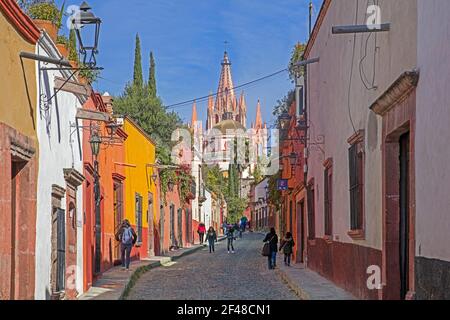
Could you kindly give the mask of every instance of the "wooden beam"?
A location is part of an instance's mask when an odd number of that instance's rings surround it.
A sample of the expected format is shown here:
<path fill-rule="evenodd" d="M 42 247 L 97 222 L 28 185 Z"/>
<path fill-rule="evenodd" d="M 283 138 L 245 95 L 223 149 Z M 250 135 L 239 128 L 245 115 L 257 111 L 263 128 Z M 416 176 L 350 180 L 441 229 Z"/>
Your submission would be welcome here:
<path fill-rule="evenodd" d="M 78 95 L 81 95 L 89 97 L 91 94 L 92 90 L 90 86 L 81 84 L 77 82 L 73 81 L 69 81 L 65 84 L 66 80 L 63 78 L 59 77 L 55 77 L 54 84 L 55 89 L 71 93 Z"/>
<path fill-rule="evenodd" d="M 77 109 L 76 119 L 80 119 L 96 121 L 109 122 L 112 120 L 112 119 L 109 113 L 94 111 L 83 109 Z"/>

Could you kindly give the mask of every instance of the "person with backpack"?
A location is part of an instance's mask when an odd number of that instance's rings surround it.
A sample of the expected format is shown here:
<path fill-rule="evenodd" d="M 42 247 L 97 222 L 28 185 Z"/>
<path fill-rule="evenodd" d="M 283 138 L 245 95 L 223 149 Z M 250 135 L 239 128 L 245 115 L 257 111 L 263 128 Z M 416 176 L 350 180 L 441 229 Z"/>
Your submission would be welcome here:
<path fill-rule="evenodd" d="M 231 226 L 229 226 L 226 236 L 227 236 L 227 243 L 228 253 L 232 252 L 234 254 L 235 252 L 233 242 L 236 239 L 234 234 L 235 232 L 234 228 Z M 229 250 L 231 249 L 232 251 Z"/>
<path fill-rule="evenodd" d="M 121 251 L 122 269 L 129 271 L 130 264 L 131 260 L 131 253 L 132 249 L 136 242 L 138 237 L 128 220 L 124 220 L 116 236 L 116 240 L 121 243 Z"/>
<path fill-rule="evenodd" d="M 264 243 L 268 243 L 269 244 L 270 252 L 268 255 L 268 264 L 269 270 L 271 270 L 275 269 L 276 265 L 276 258 L 278 250 L 278 237 L 276 233 L 275 228 L 271 228 L 271 229 L 270 233 L 268 233 L 263 241 Z"/>
<path fill-rule="evenodd" d="M 209 245 L 209 249 L 210 253 L 216 252 L 215 251 L 215 242 L 217 242 L 217 236 L 216 232 L 213 227 L 210 227 L 206 235 L 206 241 L 208 241 Z"/>
<path fill-rule="evenodd" d="M 282 241 L 280 247 L 280 253 L 283 249 L 284 257 L 285 255 L 284 260 L 286 266 L 290 267 L 292 254 L 293 254 L 293 247 L 296 245 L 292 236 L 292 233 L 288 232 L 285 237 Z"/>

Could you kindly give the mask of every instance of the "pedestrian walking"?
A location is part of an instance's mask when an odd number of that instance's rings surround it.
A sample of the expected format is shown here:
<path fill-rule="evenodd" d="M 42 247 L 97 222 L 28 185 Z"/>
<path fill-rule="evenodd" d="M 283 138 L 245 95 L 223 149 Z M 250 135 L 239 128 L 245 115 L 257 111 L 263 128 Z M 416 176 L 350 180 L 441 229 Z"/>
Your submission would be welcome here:
<path fill-rule="evenodd" d="M 283 251 L 284 255 L 284 262 L 286 266 L 290 267 L 292 254 L 293 254 L 293 249 L 295 245 L 295 243 L 291 233 L 287 231 L 286 237 L 281 241 L 280 248 L 279 252 Z"/>
<path fill-rule="evenodd" d="M 217 241 L 217 235 L 215 229 L 212 227 L 210 227 L 206 235 L 206 241 L 207 241 L 209 245 L 209 249 L 210 253 L 216 252 L 215 251 L 215 244 Z"/>
<path fill-rule="evenodd" d="M 122 269 L 129 271 L 130 264 L 131 260 L 131 251 L 137 240 L 137 235 L 133 228 L 128 220 L 124 220 L 119 230 L 116 235 L 116 240 L 121 243 L 121 253 Z"/>
<path fill-rule="evenodd" d="M 240 230 L 239 221 L 238 221 L 234 224 L 233 229 L 234 227 L 235 236 L 235 240 L 237 240 L 237 234 L 239 231 Z"/>
<path fill-rule="evenodd" d="M 198 228 L 197 232 L 199 235 L 200 244 L 203 244 L 204 242 L 204 237 L 206 232 L 206 228 L 205 224 L 201 223 L 200 224 Z"/>
<path fill-rule="evenodd" d="M 233 243 L 236 238 L 235 237 L 234 233 L 235 231 L 233 227 L 229 227 L 227 231 L 227 243 L 228 253 L 230 253 L 230 248 L 233 255 L 235 252 L 235 251 Z"/>
<path fill-rule="evenodd" d="M 269 244 L 270 249 L 270 253 L 268 256 L 268 264 L 269 270 L 272 270 L 276 268 L 276 258 L 278 250 L 278 237 L 274 228 L 271 228 L 271 229 L 270 233 L 268 233 L 263 241 L 264 243 L 268 242 Z"/>
<path fill-rule="evenodd" d="M 227 222 L 224 222 L 222 226 L 223 231 L 223 235 L 226 235 L 227 233 L 227 226 L 228 226 Z"/>

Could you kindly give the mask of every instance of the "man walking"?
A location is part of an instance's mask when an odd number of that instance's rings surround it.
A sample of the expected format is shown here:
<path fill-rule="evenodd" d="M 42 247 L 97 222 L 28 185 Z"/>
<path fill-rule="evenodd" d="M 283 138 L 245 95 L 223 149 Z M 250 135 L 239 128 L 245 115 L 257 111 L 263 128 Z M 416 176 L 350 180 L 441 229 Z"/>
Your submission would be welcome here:
<path fill-rule="evenodd" d="M 122 269 L 129 271 L 130 264 L 131 260 L 131 251 L 137 240 L 137 236 L 129 221 L 128 220 L 124 220 L 116 236 L 116 240 L 121 243 L 121 251 Z"/>

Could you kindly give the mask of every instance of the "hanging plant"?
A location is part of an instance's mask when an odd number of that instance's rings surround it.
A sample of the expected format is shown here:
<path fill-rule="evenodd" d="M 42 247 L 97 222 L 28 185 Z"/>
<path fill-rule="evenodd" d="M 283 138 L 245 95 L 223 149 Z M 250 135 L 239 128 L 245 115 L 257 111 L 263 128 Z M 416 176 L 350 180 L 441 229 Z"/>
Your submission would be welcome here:
<path fill-rule="evenodd" d="M 90 67 L 83 64 L 82 63 L 80 67 L 81 69 L 79 72 L 79 76 L 85 79 L 90 84 L 96 81 L 100 73 L 100 71 L 98 70 L 93 70 L 89 68 Z"/>
<path fill-rule="evenodd" d="M 57 42 L 55 43 L 63 45 L 68 48 L 69 46 L 69 39 L 64 35 L 58 35 L 57 40 Z"/>

